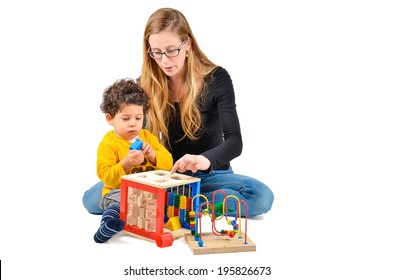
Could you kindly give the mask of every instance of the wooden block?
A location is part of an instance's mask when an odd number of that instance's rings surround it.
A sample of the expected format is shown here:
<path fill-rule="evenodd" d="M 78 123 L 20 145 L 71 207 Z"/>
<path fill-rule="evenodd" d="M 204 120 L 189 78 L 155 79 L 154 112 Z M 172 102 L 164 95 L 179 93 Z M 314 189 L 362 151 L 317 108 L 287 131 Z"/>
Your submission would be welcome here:
<path fill-rule="evenodd" d="M 136 195 L 134 194 L 130 194 L 129 192 L 128 199 L 128 203 L 130 204 L 134 204 L 132 205 L 136 204 Z M 132 190 L 132 188 L 129 189 Z"/>
<path fill-rule="evenodd" d="M 151 192 L 145 191 L 144 190 L 143 194 L 145 198 L 145 199 L 149 199 L 153 198 L 153 194 Z"/>
<path fill-rule="evenodd" d="M 144 217 L 143 219 L 140 215 L 137 219 L 137 226 L 142 229 L 146 228 L 145 227 L 145 222 Z"/>
<path fill-rule="evenodd" d="M 167 223 L 165 224 L 165 228 L 172 230 L 177 230 L 183 227 L 181 226 L 179 218 L 177 215 L 176 217 L 172 217 L 168 219 Z"/>
<path fill-rule="evenodd" d="M 184 235 L 186 241 L 194 255 L 207 254 L 226 253 L 241 252 L 256 251 L 256 246 L 251 239 L 247 237 L 247 244 L 244 244 L 245 238 L 242 232 L 242 238 L 238 238 L 238 235 L 233 238 L 229 238 L 228 236 L 217 236 L 212 233 L 203 233 L 202 236 L 203 243 L 203 247 L 199 247 L 198 242 L 194 240 L 194 236 L 190 233 Z"/>
<path fill-rule="evenodd" d="M 146 206 L 145 205 L 145 201 L 143 196 L 139 196 L 138 198 L 137 196 L 137 206 L 142 207 Z"/>
<path fill-rule="evenodd" d="M 156 217 L 156 213 L 155 209 L 151 209 L 147 208 L 146 213 L 146 219 L 153 220 L 155 221 Z"/>
<path fill-rule="evenodd" d="M 132 225 L 136 225 L 137 223 L 137 216 L 133 216 L 129 214 L 128 216 L 127 214 L 127 224 Z"/>
<path fill-rule="evenodd" d="M 140 214 L 140 208 L 138 206 L 134 205 L 132 205 L 131 208 L 130 214 L 135 217 L 139 216 Z"/>
<path fill-rule="evenodd" d="M 146 216 L 145 212 L 145 208 L 141 207 L 139 209 L 139 216 L 143 218 L 147 217 Z"/>
<path fill-rule="evenodd" d="M 153 207 L 155 208 L 157 203 L 157 199 L 155 198 L 147 198 L 146 201 L 147 206 L 149 207 Z"/>

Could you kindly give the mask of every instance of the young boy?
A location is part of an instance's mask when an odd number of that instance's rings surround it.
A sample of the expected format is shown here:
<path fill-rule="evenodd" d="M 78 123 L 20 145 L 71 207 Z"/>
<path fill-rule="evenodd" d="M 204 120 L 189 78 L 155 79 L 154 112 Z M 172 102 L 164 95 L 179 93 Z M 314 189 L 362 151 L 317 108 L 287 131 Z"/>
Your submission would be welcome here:
<path fill-rule="evenodd" d="M 124 228 L 124 222 L 119 218 L 120 206 L 120 188 L 121 176 L 128 174 L 158 169 L 169 170 L 173 164 L 173 160 L 172 156 L 166 148 L 160 144 L 156 136 L 143 128 L 144 116 L 149 110 L 148 98 L 144 90 L 140 87 L 132 79 L 122 79 L 117 81 L 104 91 L 102 103 L 100 107 L 105 116 L 108 123 L 113 126 L 113 130 L 109 131 L 103 138 L 98 147 L 97 154 L 97 174 L 104 184 L 100 206 L 104 211 L 101 220 L 100 227 L 94 235 L 95 242 L 101 243 L 106 241 Z M 142 145 L 136 149 L 130 149 L 130 147 L 136 140 L 142 141 Z"/>

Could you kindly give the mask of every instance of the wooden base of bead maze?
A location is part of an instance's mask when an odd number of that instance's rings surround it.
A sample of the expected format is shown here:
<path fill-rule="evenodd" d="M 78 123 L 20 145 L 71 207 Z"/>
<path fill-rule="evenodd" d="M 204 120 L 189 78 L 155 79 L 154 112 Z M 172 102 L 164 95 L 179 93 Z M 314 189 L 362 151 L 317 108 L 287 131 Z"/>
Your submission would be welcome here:
<path fill-rule="evenodd" d="M 242 252 L 256 251 L 256 246 L 252 240 L 247 237 L 247 244 L 244 244 L 244 232 L 243 234 L 243 238 L 238 238 L 236 235 L 233 239 L 226 236 L 217 236 L 212 233 L 203 233 L 203 239 L 204 243 L 203 247 L 199 247 L 198 242 L 194 240 L 194 236 L 190 233 L 186 233 L 184 236 L 186 241 L 194 255 L 207 254 L 225 253 Z"/>

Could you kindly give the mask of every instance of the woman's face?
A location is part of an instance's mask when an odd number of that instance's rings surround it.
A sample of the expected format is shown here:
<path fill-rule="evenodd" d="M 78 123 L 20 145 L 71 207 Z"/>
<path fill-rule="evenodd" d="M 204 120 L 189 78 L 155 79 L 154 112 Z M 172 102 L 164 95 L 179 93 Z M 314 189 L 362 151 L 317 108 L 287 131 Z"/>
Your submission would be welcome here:
<path fill-rule="evenodd" d="M 180 37 L 176 33 L 168 31 L 163 31 L 158 33 L 150 35 L 149 39 L 149 43 L 150 47 L 148 51 L 153 58 L 166 75 L 170 77 L 181 76 L 184 72 L 183 68 L 185 63 L 186 53 L 190 48 L 190 44 L 189 40 L 181 41 Z"/>

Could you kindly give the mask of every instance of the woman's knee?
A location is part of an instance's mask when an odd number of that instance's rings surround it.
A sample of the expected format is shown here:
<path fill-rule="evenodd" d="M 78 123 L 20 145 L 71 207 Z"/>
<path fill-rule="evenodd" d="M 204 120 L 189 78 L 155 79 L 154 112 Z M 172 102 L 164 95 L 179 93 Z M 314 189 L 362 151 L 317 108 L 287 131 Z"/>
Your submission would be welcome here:
<path fill-rule="evenodd" d="M 265 184 L 265 188 L 262 191 L 260 195 L 260 205 L 259 203 L 260 208 L 259 210 L 260 214 L 263 214 L 268 212 L 271 210 L 274 199 L 274 195 L 270 188 L 268 188 Z"/>

